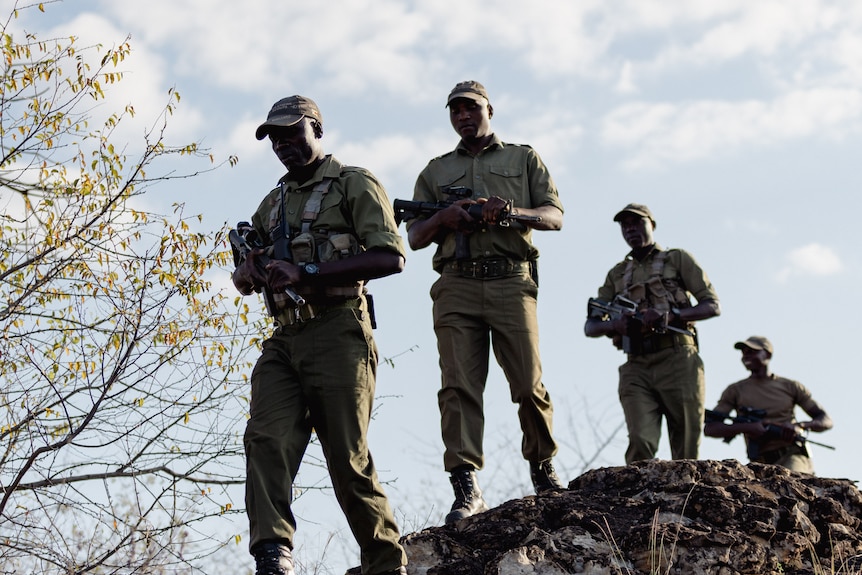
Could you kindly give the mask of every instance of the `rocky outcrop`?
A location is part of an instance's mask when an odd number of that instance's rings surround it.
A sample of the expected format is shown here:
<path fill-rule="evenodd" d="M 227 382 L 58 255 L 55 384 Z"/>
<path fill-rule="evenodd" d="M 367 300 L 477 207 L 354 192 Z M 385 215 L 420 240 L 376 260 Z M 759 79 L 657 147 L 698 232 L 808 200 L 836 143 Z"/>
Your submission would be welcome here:
<path fill-rule="evenodd" d="M 568 489 L 512 501 L 449 526 L 430 528 L 404 537 L 411 575 L 559 575 L 570 574 L 607 575 L 772 575 L 859 574 L 862 570 L 862 496 L 852 481 L 814 477 L 791 472 L 778 466 L 702 460 L 661 461 L 653 460 L 622 467 L 595 469 L 569 482 Z"/>

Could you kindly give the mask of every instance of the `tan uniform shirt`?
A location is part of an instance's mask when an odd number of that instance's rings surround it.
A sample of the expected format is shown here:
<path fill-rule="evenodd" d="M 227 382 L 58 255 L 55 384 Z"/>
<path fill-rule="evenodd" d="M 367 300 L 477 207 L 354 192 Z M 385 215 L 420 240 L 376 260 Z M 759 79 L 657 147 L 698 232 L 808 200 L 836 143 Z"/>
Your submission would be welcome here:
<path fill-rule="evenodd" d="M 496 196 L 513 201 L 514 207 L 533 208 L 551 205 L 563 210 L 558 193 L 549 172 L 539 156 L 530 146 L 504 143 L 495 135 L 491 143 L 474 158 L 460 142 L 455 150 L 432 160 L 420 174 L 416 183 L 413 200 L 433 203 L 447 199 L 444 189 L 451 186 L 463 186 L 473 189 L 472 199 Z M 469 235 L 470 258 L 506 257 L 516 260 L 530 260 L 538 257 L 538 251 L 531 242 L 531 229 L 525 226 L 520 229 L 490 226 Z M 455 257 L 455 233 L 451 232 L 440 245 L 433 258 L 433 268 L 440 271 L 445 263 Z M 413 222 L 407 222 L 408 230 Z"/>
<path fill-rule="evenodd" d="M 819 403 L 813 398 L 810 392 L 802 383 L 772 374 L 765 379 L 750 377 L 730 385 L 724 390 L 714 411 L 727 414 L 744 407 L 766 410 L 765 422 L 774 424 L 795 423 L 794 407 L 798 405 L 809 415 L 825 411 Z M 778 438 L 768 438 L 763 441 L 760 447 L 760 453 L 786 446 L 788 443 Z"/>

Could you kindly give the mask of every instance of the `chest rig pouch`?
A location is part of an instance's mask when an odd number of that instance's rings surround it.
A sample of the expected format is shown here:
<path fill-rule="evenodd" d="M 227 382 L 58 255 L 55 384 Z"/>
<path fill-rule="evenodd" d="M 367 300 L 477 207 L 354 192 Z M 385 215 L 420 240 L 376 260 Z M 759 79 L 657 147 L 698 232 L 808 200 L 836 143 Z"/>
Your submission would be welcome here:
<path fill-rule="evenodd" d="M 634 259 L 629 259 L 623 277 L 623 296 L 637 303 L 638 312 L 642 312 L 651 307 L 660 312 L 670 313 L 673 308 L 687 308 L 692 306 L 686 291 L 678 278 L 664 278 L 664 271 L 667 255 L 667 251 L 660 251 L 655 254 L 652 262 L 649 276 L 645 282 L 633 284 Z M 675 345 L 677 336 L 673 334 L 665 334 L 657 335 L 647 331 L 640 322 L 630 322 L 627 335 L 621 337 L 620 347 L 627 353 L 636 355 L 653 352 Z M 685 327 L 695 333 L 691 325 Z M 695 336 L 695 346 L 697 341 Z"/>
<path fill-rule="evenodd" d="M 624 290 L 622 295 L 638 303 L 639 312 L 651 307 L 661 312 L 670 312 L 672 308 L 684 308 L 692 306 L 685 291 L 676 278 L 664 278 L 663 274 L 667 255 L 667 251 L 660 251 L 654 256 L 648 279 L 644 283 L 632 284 L 632 280 L 635 264 L 633 258 L 628 261 L 623 277 Z"/>
<path fill-rule="evenodd" d="M 290 230 L 286 215 L 285 187 L 282 183 L 280 199 L 273 208 L 270 217 L 271 236 L 273 240 L 273 257 L 289 261 L 297 265 L 320 262 L 328 262 L 354 256 L 362 251 L 357 239 L 352 233 L 338 232 L 330 230 L 314 230 L 313 226 L 319 215 L 324 201 L 332 182 L 332 178 L 325 178 L 315 185 L 302 210 L 300 229 L 294 232 Z M 350 285 L 304 287 L 297 292 L 314 297 L 341 298 L 357 297 L 363 294 L 364 282 L 356 282 Z"/>

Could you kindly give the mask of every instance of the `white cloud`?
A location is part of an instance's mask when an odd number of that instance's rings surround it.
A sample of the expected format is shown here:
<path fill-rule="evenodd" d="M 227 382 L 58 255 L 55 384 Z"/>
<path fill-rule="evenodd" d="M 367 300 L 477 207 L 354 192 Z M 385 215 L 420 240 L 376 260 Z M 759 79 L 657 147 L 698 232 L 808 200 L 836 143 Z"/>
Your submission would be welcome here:
<path fill-rule="evenodd" d="M 699 39 L 682 49 L 674 49 L 670 61 L 677 58 L 701 63 L 730 60 L 747 53 L 753 53 L 770 55 L 785 47 L 795 44 L 818 33 L 831 28 L 837 24 L 835 11 L 826 8 L 821 0 L 797 0 L 793 2 L 779 0 L 761 1 L 754 3 L 738 4 L 733 13 L 725 14 L 709 22 L 710 26 Z"/>
<path fill-rule="evenodd" d="M 421 140 L 413 138 L 408 135 L 384 135 L 365 141 L 356 142 L 342 137 L 342 133 L 334 132 L 326 136 L 325 144 L 327 152 L 331 152 L 342 162 L 367 168 L 383 183 L 391 198 L 411 199 L 417 176 L 430 159 L 453 149 L 457 141 L 457 137 L 449 131 L 438 130 Z"/>
<path fill-rule="evenodd" d="M 123 23 L 138 31 L 148 43 L 170 47 L 178 57 L 174 64 L 178 72 L 190 75 L 206 75 L 217 85 L 240 91 L 260 91 L 261 86 L 275 86 L 272 94 L 281 94 L 286 86 L 311 85 L 340 94 L 353 94 L 371 90 L 384 92 L 405 91 L 422 85 L 434 55 L 419 56 L 418 50 L 423 33 L 432 23 L 400 2 L 391 0 L 346 2 L 294 3 L 251 0 L 243 3 L 209 0 L 188 0 L 182 3 L 154 0 L 148 3 L 116 4 L 107 5 Z"/>
<path fill-rule="evenodd" d="M 812 243 L 793 250 L 785 256 L 787 264 L 778 274 L 777 278 L 779 282 L 784 282 L 792 277 L 805 276 L 830 276 L 840 273 L 844 267 L 840 257 L 831 248 L 816 243 Z"/>
<path fill-rule="evenodd" d="M 121 113 L 128 104 L 136 111 L 134 117 L 126 115 L 112 133 L 113 141 L 129 141 L 132 145 L 128 151 L 132 155 L 143 149 L 143 135 L 147 131 L 160 129 L 159 118 L 169 103 L 178 103 L 167 93 L 173 84 L 166 76 L 166 66 L 162 57 L 145 46 L 130 40 L 131 53 L 114 68 L 109 63 L 105 72 L 122 72 L 122 79 L 114 83 L 102 81 L 105 98 L 90 108 L 90 127 L 96 129 L 112 114 Z M 76 55 L 90 65 L 91 74 L 98 69 L 100 59 L 107 49 L 119 47 L 130 35 L 102 16 L 90 12 L 81 14 L 37 35 L 41 39 L 75 37 Z M 194 135 L 201 123 L 201 117 L 196 110 L 185 106 L 183 113 L 171 116 L 169 122 L 171 137 L 180 139 L 169 143 L 178 144 L 194 140 Z M 74 74 L 70 62 L 65 62 L 64 72 L 68 75 Z"/>
<path fill-rule="evenodd" d="M 637 86 L 634 79 L 634 75 L 632 63 L 627 60 L 622 64 L 615 88 L 616 91 L 623 94 L 631 94 L 637 92 Z"/>
<path fill-rule="evenodd" d="M 683 162 L 730 153 L 737 153 L 745 148 L 765 146 L 806 137 L 839 137 L 848 130 L 859 130 L 862 117 L 862 91 L 846 89 L 822 89 L 789 93 L 773 101 L 746 101 L 742 102 L 704 101 L 679 104 L 667 103 L 654 104 L 641 102 L 624 105 L 612 111 L 602 120 L 601 137 L 605 145 L 629 150 L 629 155 L 624 165 L 629 169 L 653 169 L 669 163 Z"/>

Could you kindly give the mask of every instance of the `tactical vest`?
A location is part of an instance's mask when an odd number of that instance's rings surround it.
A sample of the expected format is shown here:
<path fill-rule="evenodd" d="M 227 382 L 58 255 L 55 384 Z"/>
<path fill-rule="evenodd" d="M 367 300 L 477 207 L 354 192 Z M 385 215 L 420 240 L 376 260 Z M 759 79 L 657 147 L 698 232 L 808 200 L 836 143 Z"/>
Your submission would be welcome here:
<path fill-rule="evenodd" d="M 355 235 L 349 232 L 328 230 L 314 230 L 313 225 L 319 214 L 324 200 L 332 183 L 332 178 L 324 178 L 321 182 L 317 182 L 302 209 L 300 230 L 291 230 L 285 214 L 286 207 L 285 196 L 288 192 L 283 181 L 273 192 L 280 190 L 278 200 L 274 202 L 269 214 L 268 225 L 269 234 L 274 244 L 269 248 L 271 258 L 286 260 L 298 265 L 334 261 L 354 256 L 363 251 Z M 359 281 L 347 285 L 325 286 L 297 286 L 296 292 L 313 300 L 323 298 L 347 298 L 361 296 L 364 291 L 364 281 Z M 275 317 L 284 309 L 294 307 L 293 303 L 285 294 L 272 294 L 276 309 L 270 311 Z M 351 223 L 351 217 L 345 214 L 346 223 Z"/>
<path fill-rule="evenodd" d="M 635 264 L 634 258 L 629 258 L 623 276 L 623 290 L 622 295 L 638 304 L 638 311 L 642 312 L 649 308 L 653 308 L 660 312 L 670 312 L 672 308 L 686 308 L 691 307 L 691 302 L 685 289 L 682 285 L 679 278 L 663 278 L 663 272 L 668 251 L 660 251 L 655 254 L 647 281 L 633 285 L 632 280 Z"/>

